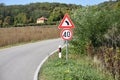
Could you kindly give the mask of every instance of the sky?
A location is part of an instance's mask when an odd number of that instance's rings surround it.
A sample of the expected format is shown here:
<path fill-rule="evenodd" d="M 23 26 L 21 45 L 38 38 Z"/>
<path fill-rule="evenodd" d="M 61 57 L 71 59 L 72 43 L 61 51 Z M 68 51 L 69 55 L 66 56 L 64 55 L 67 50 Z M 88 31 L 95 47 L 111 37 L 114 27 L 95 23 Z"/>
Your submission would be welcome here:
<path fill-rule="evenodd" d="M 86 6 L 89 5 L 95 5 L 101 3 L 105 1 L 110 1 L 108 0 L 0 0 L 0 3 L 4 3 L 6 5 L 17 5 L 21 4 L 19 5 L 23 4 L 21 5 L 27 4 L 39 2 L 57 2 L 61 3 L 74 4 Z"/>

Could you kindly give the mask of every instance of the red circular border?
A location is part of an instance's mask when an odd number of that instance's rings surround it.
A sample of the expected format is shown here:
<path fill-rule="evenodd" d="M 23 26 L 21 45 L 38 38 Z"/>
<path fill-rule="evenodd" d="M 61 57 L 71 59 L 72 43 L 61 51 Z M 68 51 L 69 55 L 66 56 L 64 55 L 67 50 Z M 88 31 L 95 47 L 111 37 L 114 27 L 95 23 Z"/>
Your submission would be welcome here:
<path fill-rule="evenodd" d="M 73 35 L 73 33 L 71 29 L 63 29 L 60 34 L 60 37 L 61 35 L 62 39 L 67 40 L 71 40 Z M 71 33 L 71 37 L 67 39 L 65 39 L 62 35 L 62 34 L 65 30 L 69 30 Z"/>

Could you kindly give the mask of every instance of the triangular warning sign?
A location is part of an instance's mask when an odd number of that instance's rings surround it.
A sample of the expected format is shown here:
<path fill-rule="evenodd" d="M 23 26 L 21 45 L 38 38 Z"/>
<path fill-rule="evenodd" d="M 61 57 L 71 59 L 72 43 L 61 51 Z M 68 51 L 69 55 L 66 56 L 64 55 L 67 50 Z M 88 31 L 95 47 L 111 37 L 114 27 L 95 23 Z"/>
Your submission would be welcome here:
<path fill-rule="evenodd" d="M 71 20 L 68 14 L 65 14 L 65 15 L 62 20 L 59 26 L 57 27 L 60 28 L 74 28 L 74 25 Z"/>

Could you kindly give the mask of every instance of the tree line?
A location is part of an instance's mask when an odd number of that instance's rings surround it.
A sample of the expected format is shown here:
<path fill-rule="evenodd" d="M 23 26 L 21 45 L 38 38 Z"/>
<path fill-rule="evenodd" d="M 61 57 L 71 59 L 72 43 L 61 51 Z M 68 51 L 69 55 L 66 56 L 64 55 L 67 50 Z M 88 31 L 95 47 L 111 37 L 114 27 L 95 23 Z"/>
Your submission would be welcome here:
<path fill-rule="evenodd" d="M 7 27 L 11 25 L 13 26 L 22 25 L 28 24 L 32 24 L 36 23 L 37 18 L 39 18 L 43 16 L 49 19 L 48 20 L 49 23 L 59 21 L 63 17 L 65 13 L 70 13 L 73 9 L 77 9 L 77 8 L 81 6 L 79 5 L 70 4 L 56 3 L 50 3 L 44 2 L 46 3 L 33 3 L 26 5 L 12 5 L 8 6 L 2 3 L 0 5 L 0 27 Z"/>

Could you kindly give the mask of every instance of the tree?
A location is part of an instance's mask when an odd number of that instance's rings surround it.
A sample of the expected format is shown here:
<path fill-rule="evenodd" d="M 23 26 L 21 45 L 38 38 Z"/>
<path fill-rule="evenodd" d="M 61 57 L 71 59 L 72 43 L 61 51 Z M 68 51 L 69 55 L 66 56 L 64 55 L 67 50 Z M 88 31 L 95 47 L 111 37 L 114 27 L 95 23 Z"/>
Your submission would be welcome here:
<path fill-rule="evenodd" d="M 116 0 L 118 3 L 120 0 Z"/>
<path fill-rule="evenodd" d="M 4 16 L 0 15 L 0 27 L 2 27 L 3 23 L 3 17 Z"/>
<path fill-rule="evenodd" d="M 120 1 L 118 2 L 117 2 L 114 8 L 116 9 L 120 9 Z"/>
<path fill-rule="evenodd" d="M 3 23 L 1 19 L 0 18 L 0 26 L 1 28 Z"/>
<path fill-rule="evenodd" d="M 4 19 L 3 26 L 4 27 L 8 27 L 10 24 L 11 26 L 12 20 L 10 16 L 8 16 Z"/>
<path fill-rule="evenodd" d="M 24 13 L 20 13 L 15 17 L 14 22 L 14 24 L 17 25 L 19 24 L 22 25 L 27 23 L 27 15 Z"/>
<path fill-rule="evenodd" d="M 28 23 L 26 24 L 32 23 L 36 23 L 37 18 L 44 16 L 44 17 L 49 18 L 49 16 L 52 21 L 59 21 L 63 16 L 63 14 L 67 12 L 68 13 L 72 11 L 72 9 L 76 9 L 78 6 L 79 5 L 74 5 L 70 4 L 72 5 L 67 4 L 53 3 L 33 3 L 26 5 L 17 5 L 7 6 L 1 3 L 0 6 L 0 16 L 2 16 L 2 22 L 4 22 L 5 18 L 8 16 L 10 16 L 12 20 L 12 24 L 16 24 L 14 25 L 20 24 L 24 24 Z M 13 21 L 14 19 L 14 23 Z"/>
<path fill-rule="evenodd" d="M 4 3 L 0 3 L 0 7 L 4 7 L 6 5 Z"/>
<path fill-rule="evenodd" d="M 52 22 L 52 21 L 55 22 L 53 21 L 58 21 L 62 19 L 64 15 L 63 12 L 62 12 L 60 7 L 56 7 L 51 14 L 49 18 L 49 21 Z"/>

